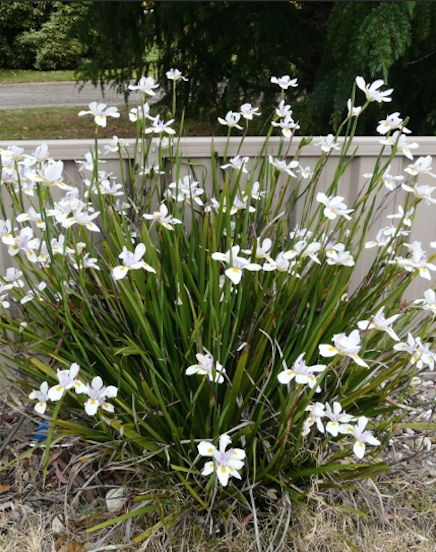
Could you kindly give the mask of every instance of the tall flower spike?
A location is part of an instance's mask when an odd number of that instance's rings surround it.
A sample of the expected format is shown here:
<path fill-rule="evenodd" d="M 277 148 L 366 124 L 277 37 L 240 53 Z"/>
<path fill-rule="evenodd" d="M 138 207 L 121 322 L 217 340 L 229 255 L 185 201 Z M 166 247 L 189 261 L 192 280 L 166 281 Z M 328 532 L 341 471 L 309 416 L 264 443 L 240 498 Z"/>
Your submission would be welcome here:
<path fill-rule="evenodd" d="M 326 367 L 325 365 L 319 365 L 307 366 L 304 357 L 305 353 L 303 351 L 297 358 L 290 369 L 287 366 L 285 362 L 283 362 L 284 370 L 278 374 L 277 378 L 280 383 L 285 384 L 289 384 L 294 378 L 296 383 L 306 385 L 311 389 L 315 387 L 317 380 L 316 374 L 324 371 Z"/>
<path fill-rule="evenodd" d="M 346 428 L 346 424 L 353 420 L 353 416 L 350 415 L 343 411 L 341 404 L 337 400 L 333 404 L 333 408 L 326 402 L 325 409 L 325 417 L 330 420 L 325 426 L 326 433 L 330 433 L 333 437 L 337 437 L 340 432 L 344 433 Z"/>
<path fill-rule="evenodd" d="M 237 448 L 233 448 L 226 450 L 228 445 L 231 443 L 231 438 L 226 434 L 222 434 L 219 439 L 219 448 L 209 442 L 205 441 L 200 442 L 197 447 L 200 456 L 214 458 L 210 461 L 206 462 L 202 471 L 202 475 L 210 475 L 215 472 L 219 481 L 223 487 L 227 486 L 230 477 L 241 479 L 239 471 L 243 468 L 246 455 L 244 450 Z"/>
<path fill-rule="evenodd" d="M 159 207 L 159 211 L 155 211 L 151 214 L 143 214 L 143 218 L 146 220 L 151 220 L 158 223 L 166 229 L 169 230 L 174 230 L 174 225 L 178 224 L 182 224 L 182 221 L 168 214 L 168 208 L 163 202 Z"/>
<path fill-rule="evenodd" d="M 166 78 L 175 82 L 179 80 L 188 81 L 188 80 L 189 79 L 182 75 L 181 70 L 172 68 L 166 72 Z"/>
<path fill-rule="evenodd" d="M 366 449 L 366 444 L 377 446 L 381 444 L 379 440 L 373 436 L 372 432 L 365 429 L 369 419 L 363 416 L 358 419 L 356 426 L 351 425 L 347 426 L 344 432 L 351 435 L 355 438 L 355 442 L 353 447 L 353 451 L 357 458 L 361 459 L 364 457 Z"/>
<path fill-rule="evenodd" d="M 346 356 L 350 357 L 357 365 L 367 368 L 369 367 L 358 355 L 361 347 L 360 340 L 360 335 L 358 330 L 354 330 L 348 336 L 344 333 L 337 334 L 333 336 L 333 345 L 323 344 L 319 344 L 319 351 L 322 357 L 333 357 L 337 355 Z"/>
<path fill-rule="evenodd" d="M 97 126 L 106 127 L 107 123 L 107 117 L 119 118 L 120 114 L 117 107 L 107 107 L 105 103 L 91 102 L 89 105 L 89 111 L 80 111 L 78 115 L 80 116 L 91 115 L 94 117 L 94 121 Z"/>
<path fill-rule="evenodd" d="M 235 170 L 240 171 L 243 173 L 248 173 L 247 165 L 250 158 L 246 157 L 242 157 L 241 159 L 240 155 L 238 155 L 233 158 L 230 159 L 228 163 L 221 166 L 222 170 L 223 169 L 231 168 Z"/>
<path fill-rule="evenodd" d="M 272 76 L 270 80 L 271 83 L 276 84 L 283 90 L 287 90 L 290 86 L 294 88 L 298 86 L 298 82 L 297 78 L 293 78 L 293 79 L 288 75 L 284 75 L 280 77 L 278 77 Z"/>
<path fill-rule="evenodd" d="M 415 300 L 412 304 L 418 305 L 424 310 L 430 311 L 434 315 L 436 315 L 436 294 L 433 289 L 429 289 L 424 292 L 424 297 L 420 299 Z"/>
<path fill-rule="evenodd" d="M 208 352 L 204 354 L 197 353 L 196 356 L 198 363 L 190 366 L 187 368 L 185 374 L 188 375 L 192 375 L 196 374 L 201 375 L 207 375 L 210 381 L 220 383 L 224 383 L 224 375 L 226 371 L 224 367 L 219 362 L 214 360 L 213 356 Z"/>
<path fill-rule="evenodd" d="M 391 102 L 392 100 L 391 95 L 394 89 L 390 89 L 383 91 L 380 90 L 380 87 L 384 85 L 384 81 L 380 79 L 376 80 L 372 84 L 367 84 L 362 76 L 357 76 L 355 80 L 357 87 L 363 91 L 369 103 L 374 101 L 378 103 L 387 102 Z"/>
<path fill-rule="evenodd" d="M 212 259 L 223 262 L 231 266 L 225 270 L 225 274 L 235 285 L 239 284 L 242 278 L 243 270 L 256 271 L 261 270 L 261 266 L 255 263 L 251 263 L 248 259 L 238 256 L 240 250 L 240 246 L 234 246 L 225 253 L 218 252 L 212 253 Z"/>
<path fill-rule="evenodd" d="M 122 265 L 116 266 L 112 271 L 112 277 L 116 280 L 123 279 L 127 274 L 129 270 L 143 269 L 152 273 L 156 273 L 156 270 L 144 261 L 143 260 L 146 251 L 146 247 L 143 243 L 139 243 L 135 248 L 134 252 L 129 251 L 125 246 L 120 254 L 118 258 L 122 259 Z"/>
<path fill-rule="evenodd" d="M 133 91 L 137 91 L 142 93 L 146 95 L 153 96 L 155 95 L 155 89 L 159 87 L 159 85 L 154 78 L 142 76 L 136 85 L 131 83 L 128 88 Z"/>
<path fill-rule="evenodd" d="M 399 337 L 391 327 L 392 324 L 399 318 L 399 314 L 394 315 L 388 318 L 384 317 L 384 307 L 383 307 L 377 311 L 377 312 L 371 319 L 359 321 L 357 325 L 361 331 L 376 330 L 386 332 L 394 341 L 399 341 Z"/>
<path fill-rule="evenodd" d="M 100 407 L 107 412 L 113 413 L 114 409 L 113 405 L 107 402 L 107 399 L 116 397 L 118 390 L 115 386 L 104 386 L 101 377 L 98 376 L 93 378 L 90 385 L 86 385 L 80 392 L 84 393 L 89 397 L 85 404 L 85 410 L 88 415 L 93 416 L 95 415 Z"/>
<path fill-rule="evenodd" d="M 343 216 L 347 220 L 351 220 L 350 214 L 355 210 L 353 209 L 348 209 L 346 204 L 344 202 L 344 196 L 328 196 L 320 191 L 316 196 L 316 200 L 320 203 L 322 203 L 325 207 L 323 211 L 324 215 L 331 220 L 335 220 L 339 216 Z"/>
<path fill-rule="evenodd" d="M 222 125 L 226 126 L 230 128 L 236 128 L 242 131 L 243 127 L 238 124 L 241 117 L 241 114 L 236 112 L 228 111 L 224 119 L 220 117 L 218 117 L 218 122 Z"/>
<path fill-rule="evenodd" d="M 60 400 L 66 391 L 75 388 L 80 389 L 83 384 L 77 379 L 77 377 L 80 367 L 77 363 L 72 363 L 69 369 L 65 370 L 57 370 L 58 384 L 52 387 L 48 390 L 48 396 L 50 400 L 55 401 Z"/>
<path fill-rule="evenodd" d="M 46 411 L 47 403 L 49 399 L 48 390 L 49 392 L 48 384 L 45 380 L 40 386 L 39 390 L 33 390 L 29 395 L 29 399 L 34 400 L 36 399 L 37 401 L 34 407 L 35 411 L 42 416 Z"/>

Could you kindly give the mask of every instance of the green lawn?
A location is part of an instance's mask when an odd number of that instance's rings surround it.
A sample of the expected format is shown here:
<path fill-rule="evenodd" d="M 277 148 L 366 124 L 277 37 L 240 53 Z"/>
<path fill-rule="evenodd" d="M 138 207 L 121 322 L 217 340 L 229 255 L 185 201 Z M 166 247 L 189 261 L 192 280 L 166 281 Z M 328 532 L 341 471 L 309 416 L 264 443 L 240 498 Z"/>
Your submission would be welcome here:
<path fill-rule="evenodd" d="M 22 70 L 12 70 L 0 69 L 0 83 L 6 83 L 11 84 L 16 83 L 39 82 L 51 82 L 74 81 L 74 70 L 52 71 Z"/>
<path fill-rule="evenodd" d="M 0 140 L 33 140 L 93 138 L 94 134 L 93 120 L 89 117 L 77 117 L 81 107 L 66 107 L 64 108 L 40 108 L 28 109 L 0 110 Z M 117 119 L 111 119 L 105 129 L 100 129 L 99 136 L 107 138 L 117 135 L 124 138 L 133 137 L 135 133 L 135 126 L 128 118 L 128 112 L 125 107 L 120 107 L 121 117 Z M 201 123 L 189 119 L 185 124 L 184 135 L 208 135 L 215 133 L 222 133 L 222 129 L 217 127 L 214 123 Z"/>

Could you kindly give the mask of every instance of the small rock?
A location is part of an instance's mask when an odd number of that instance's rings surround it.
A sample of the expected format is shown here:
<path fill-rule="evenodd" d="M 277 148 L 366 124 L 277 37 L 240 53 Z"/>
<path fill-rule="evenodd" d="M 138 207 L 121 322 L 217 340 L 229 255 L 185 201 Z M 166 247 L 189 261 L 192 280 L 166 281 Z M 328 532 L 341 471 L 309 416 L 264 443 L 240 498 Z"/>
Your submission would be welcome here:
<path fill-rule="evenodd" d="M 113 489 L 109 490 L 105 497 L 107 509 L 110 512 L 116 512 L 121 510 L 125 504 L 127 500 L 127 489 L 124 487 L 120 487 Z"/>
<path fill-rule="evenodd" d="M 55 535 L 57 535 L 61 534 L 65 532 L 65 527 L 63 523 L 59 517 L 55 516 L 52 521 L 52 530 Z"/>

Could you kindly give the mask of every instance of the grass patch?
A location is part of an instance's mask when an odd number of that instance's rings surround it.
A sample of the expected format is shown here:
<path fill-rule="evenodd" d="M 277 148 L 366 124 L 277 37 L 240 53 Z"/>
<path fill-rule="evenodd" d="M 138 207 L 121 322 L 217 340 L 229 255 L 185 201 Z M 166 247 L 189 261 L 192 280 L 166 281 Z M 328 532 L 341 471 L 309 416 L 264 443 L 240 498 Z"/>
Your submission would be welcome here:
<path fill-rule="evenodd" d="M 135 525 L 126 524 L 109 532 L 105 530 L 91 537 L 80 530 L 81 520 L 94 512 L 76 512 L 69 506 L 66 510 L 61 491 L 50 491 L 45 501 L 38 502 L 31 499 L 27 506 L 18 498 L 14 503 L 14 510 L 6 508 L 0 514 L 0 549 L 4 552 L 50 552 L 55 549 L 61 552 L 84 552 L 88 550 L 124 550 L 128 552 L 182 552 L 188 550 L 194 552 L 421 552 L 434 552 L 436 544 L 434 536 L 435 523 L 434 508 L 431 504 L 434 497 L 431 486 L 402 474 L 370 484 L 364 482 L 358 492 L 344 491 L 321 495 L 310 505 L 283 502 L 273 495 L 268 510 L 258 517 L 259 531 L 255 530 L 253 516 L 238 519 L 234 514 L 215 536 L 209 535 L 207 526 L 199 524 L 195 516 L 188 514 L 174 527 L 166 529 L 162 527 L 142 543 L 130 544 L 139 531 Z M 143 523 L 152 528 L 156 520 L 145 518 Z M 68 531 L 66 527 L 65 511 L 68 512 Z"/>
<path fill-rule="evenodd" d="M 79 107 L 57 108 L 42 108 L 7 110 L 0 110 L 0 140 L 36 140 L 59 139 L 79 139 L 94 138 L 94 128 L 88 117 L 78 118 Z M 110 128 L 100 129 L 99 136 L 103 138 L 110 138 L 114 135 L 124 138 L 134 137 L 135 131 L 135 126 L 128 118 L 128 109 L 124 107 L 119 108 L 122 115 L 120 118 L 111 120 Z M 195 120 L 187 120 L 185 124 L 185 135 L 208 135 L 213 134 L 218 130 L 222 135 L 222 130 L 209 122 L 199 122 Z"/>
<path fill-rule="evenodd" d="M 15 70 L 0 69 L 0 83 L 6 84 L 23 83 L 54 82 L 74 81 L 74 70 L 45 71 L 13 69 Z"/>

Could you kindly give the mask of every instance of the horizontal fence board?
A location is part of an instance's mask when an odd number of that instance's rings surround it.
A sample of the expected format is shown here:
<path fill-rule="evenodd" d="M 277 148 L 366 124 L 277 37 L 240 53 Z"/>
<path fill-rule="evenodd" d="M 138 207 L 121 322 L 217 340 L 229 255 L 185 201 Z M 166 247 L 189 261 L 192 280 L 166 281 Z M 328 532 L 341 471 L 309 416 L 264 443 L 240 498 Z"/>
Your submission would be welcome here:
<path fill-rule="evenodd" d="M 0 149 L 13 145 L 24 148 L 27 153 L 31 153 L 40 143 L 47 143 L 51 156 L 57 159 L 68 160 L 74 160 L 79 159 L 93 147 L 95 143 L 94 139 L 83 139 L 79 140 L 26 140 L 0 141 Z M 212 147 L 220 154 L 224 153 L 227 137 L 186 137 L 179 140 L 179 150 L 181 155 L 192 157 L 209 157 Z M 381 147 L 379 143 L 380 137 L 355 137 L 353 141 L 354 146 L 358 148 L 356 153 L 357 157 L 375 157 L 379 154 Z M 247 136 L 241 149 L 240 153 L 250 157 L 258 155 L 264 141 L 264 137 L 257 137 Z M 415 150 L 418 156 L 436 154 L 436 137 L 424 137 L 413 138 L 420 144 L 419 150 Z M 321 148 L 310 143 L 301 152 L 301 157 L 319 157 Z M 229 142 L 228 155 L 236 155 L 240 141 L 240 137 L 232 137 Z M 278 137 L 270 137 L 267 152 L 272 153 L 276 152 L 282 139 Z M 294 154 L 302 138 L 295 137 L 289 149 L 290 156 Z M 99 139 L 99 147 L 102 152 L 105 145 L 111 143 L 110 139 Z M 117 154 L 104 155 L 104 159 L 118 159 Z M 340 151 L 333 150 L 330 157 L 339 157 Z M 133 147 L 135 139 L 125 139 L 129 146 Z M 128 153 L 122 152 L 123 157 L 128 157 Z M 389 155 L 389 148 L 386 148 L 385 154 Z"/>

